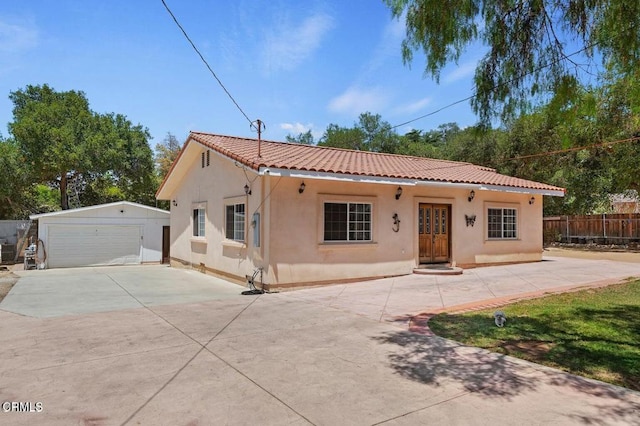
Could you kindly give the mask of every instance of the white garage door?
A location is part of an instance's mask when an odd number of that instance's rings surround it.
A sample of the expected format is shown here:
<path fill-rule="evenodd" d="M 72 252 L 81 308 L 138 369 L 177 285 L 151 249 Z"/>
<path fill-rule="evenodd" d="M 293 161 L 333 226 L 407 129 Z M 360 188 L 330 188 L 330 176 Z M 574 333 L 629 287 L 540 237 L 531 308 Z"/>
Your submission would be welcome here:
<path fill-rule="evenodd" d="M 48 242 L 47 260 L 49 268 L 63 267 L 135 264 L 141 263 L 140 255 L 141 245 L 140 226 L 92 225 L 49 225 L 47 238 Z"/>

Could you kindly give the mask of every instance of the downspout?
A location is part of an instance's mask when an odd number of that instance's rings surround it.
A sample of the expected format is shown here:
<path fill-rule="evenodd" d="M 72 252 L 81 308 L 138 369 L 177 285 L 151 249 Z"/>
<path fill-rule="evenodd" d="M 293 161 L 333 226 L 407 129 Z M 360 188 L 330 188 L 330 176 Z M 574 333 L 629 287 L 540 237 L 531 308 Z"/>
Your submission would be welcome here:
<path fill-rule="evenodd" d="M 264 173 L 261 177 L 261 193 L 264 200 L 260 208 L 260 212 L 262 224 L 261 229 L 262 234 L 261 243 L 261 251 L 263 262 L 262 269 L 263 267 L 263 272 L 266 272 L 266 278 L 268 282 L 272 281 L 268 278 L 272 277 L 270 265 L 270 205 L 271 177 L 269 173 Z"/>

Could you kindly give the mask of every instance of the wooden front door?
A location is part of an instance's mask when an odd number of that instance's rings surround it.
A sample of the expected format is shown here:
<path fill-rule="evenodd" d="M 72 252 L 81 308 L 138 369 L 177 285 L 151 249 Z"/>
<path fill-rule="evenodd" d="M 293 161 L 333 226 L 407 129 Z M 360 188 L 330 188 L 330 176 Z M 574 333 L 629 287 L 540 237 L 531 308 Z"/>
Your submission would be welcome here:
<path fill-rule="evenodd" d="M 424 204 L 420 203 L 418 212 L 419 238 L 419 259 L 420 263 L 433 263 L 448 262 L 450 259 L 449 249 L 450 245 L 450 206 L 446 205 L 430 204 Z"/>

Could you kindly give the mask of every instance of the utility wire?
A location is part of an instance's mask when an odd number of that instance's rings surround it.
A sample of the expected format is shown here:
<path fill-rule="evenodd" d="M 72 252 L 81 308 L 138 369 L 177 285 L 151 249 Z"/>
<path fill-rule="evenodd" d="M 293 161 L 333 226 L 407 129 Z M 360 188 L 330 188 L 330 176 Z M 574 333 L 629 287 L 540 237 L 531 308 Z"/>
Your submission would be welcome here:
<path fill-rule="evenodd" d="M 190 44 L 210 72 L 237 108 L 247 120 L 253 127 L 253 122 L 244 111 L 236 101 L 210 66 L 206 60 L 190 38 L 184 29 L 170 9 L 166 3 L 165 0 L 161 0 L 165 8 Z"/>
<path fill-rule="evenodd" d="M 640 140 L 640 136 L 625 139 L 603 142 L 593 144 L 589 145 L 569 148 L 558 150 L 539 153 L 514 157 L 504 159 L 503 162 L 509 161 L 526 159 L 557 154 L 578 151 L 597 147 L 601 147 L 605 146 L 608 147 L 616 144 L 632 142 Z"/>
<path fill-rule="evenodd" d="M 598 44 L 598 41 L 568 55 L 564 55 L 556 60 L 535 69 L 520 76 L 514 78 L 506 82 L 498 84 L 489 89 L 490 92 L 500 87 L 522 79 L 532 74 L 566 59 L 588 50 L 592 48 Z M 392 126 L 391 130 L 419 120 L 436 114 L 442 111 L 458 104 L 472 99 L 478 96 L 478 92 L 475 93 L 465 98 L 446 105 L 436 110 L 399 124 Z"/>

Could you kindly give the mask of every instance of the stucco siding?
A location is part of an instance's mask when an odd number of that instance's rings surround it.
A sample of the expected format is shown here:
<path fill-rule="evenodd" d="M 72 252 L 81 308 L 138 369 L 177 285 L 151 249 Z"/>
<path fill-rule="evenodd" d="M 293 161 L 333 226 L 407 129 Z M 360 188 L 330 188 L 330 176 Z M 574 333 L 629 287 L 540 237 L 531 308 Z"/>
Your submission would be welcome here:
<path fill-rule="evenodd" d="M 212 152 L 210 156 L 210 165 L 203 168 L 198 158 L 192 162 L 181 184 L 172 196 L 171 209 L 171 257 L 197 267 L 202 265 L 215 272 L 221 272 L 240 277 L 252 273 L 255 267 L 251 259 L 259 257 L 260 249 L 255 250 L 251 244 L 253 240 L 253 229 L 250 223 L 253 212 L 258 208 L 262 194 L 260 178 L 254 173 L 245 171 L 230 161 L 221 159 L 219 155 Z M 228 240 L 225 235 L 225 204 L 245 204 L 245 242 Z M 205 224 L 204 237 L 193 237 L 193 210 L 197 207 L 205 207 Z M 251 185 L 251 195 L 247 196 L 244 192 L 244 184 Z"/>

